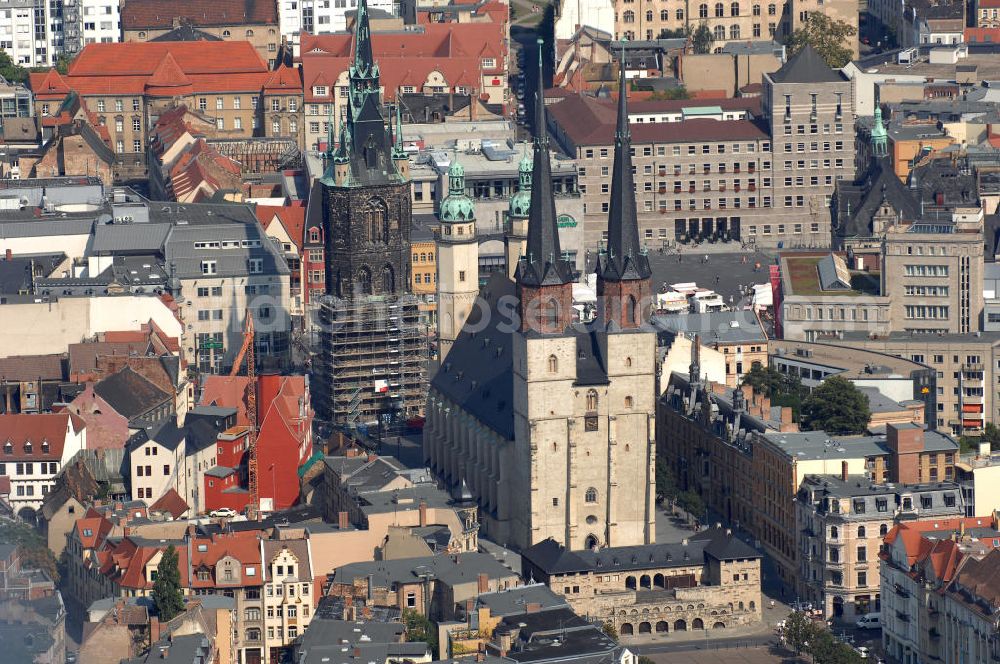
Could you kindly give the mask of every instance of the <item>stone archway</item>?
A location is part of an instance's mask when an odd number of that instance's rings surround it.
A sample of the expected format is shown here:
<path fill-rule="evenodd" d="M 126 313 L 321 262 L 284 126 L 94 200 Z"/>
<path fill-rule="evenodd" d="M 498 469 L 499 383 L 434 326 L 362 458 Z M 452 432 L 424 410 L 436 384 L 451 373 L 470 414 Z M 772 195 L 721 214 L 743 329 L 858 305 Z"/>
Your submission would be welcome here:
<path fill-rule="evenodd" d="M 687 631 L 687 625 L 685 619 L 679 619 L 674 622 L 674 632 L 681 631 Z"/>
<path fill-rule="evenodd" d="M 639 583 L 640 587 L 646 589 L 651 589 L 652 585 L 651 581 L 651 577 L 648 575 L 641 575 Z"/>
<path fill-rule="evenodd" d="M 659 574 L 654 575 L 653 580 L 653 586 L 657 588 L 665 588 L 665 578 L 663 574 Z"/>
<path fill-rule="evenodd" d="M 692 623 L 692 630 L 704 630 L 704 621 L 700 618 L 695 618 Z"/>
<path fill-rule="evenodd" d="M 714 629 L 723 629 L 727 626 L 722 622 L 715 622 L 712 627 Z"/>
<path fill-rule="evenodd" d="M 656 633 L 668 633 L 669 630 L 667 621 L 658 621 L 655 626 Z"/>
<path fill-rule="evenodd" d="M 634 576 L 627 576 L 625 581 L 625 585 L 627 589 L 635 590 L 637 586 L 636 579 Z"/>
<path fill-rule="evenodd" d="M 647 634 L 651 633 L 652 627 L 649 622 L 640 622 L 638 630 L 639 634 Z"/>
<path fill-rule="evenodd" d="M 634 633 L 634 629 L 632 623 L 624 623 L 621 625 L 620 634 L 623 636 L 632 636 Z"/>

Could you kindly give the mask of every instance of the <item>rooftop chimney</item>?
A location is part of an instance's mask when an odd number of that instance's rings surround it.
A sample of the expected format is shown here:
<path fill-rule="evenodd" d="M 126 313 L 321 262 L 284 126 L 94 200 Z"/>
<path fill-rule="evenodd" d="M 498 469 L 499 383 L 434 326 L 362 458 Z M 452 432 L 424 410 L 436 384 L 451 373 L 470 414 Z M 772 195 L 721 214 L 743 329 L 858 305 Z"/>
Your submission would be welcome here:
<path fill-rule="evenodd" d="M 342 530 L 348 529 L 349 525 L 348 512 L 344 511 L 340 511 L 338 514 L 338 528 Z"/>
<path fill-rule="evenodd" d="M 526 613 L 536 613 L 541 611 L 542 607 L 541 603 L 536 602 L 526 603 L 525 609 Z"/>
<path fill-rule="evenodd" d="M 478 576 L 478 591 L 480 594 L 484 593 L 489 592 L 489 578 L 488 574 L 484 573 L 480 573 Z"/>
<path fill-rule="evenodd" d="M 849 475 L 849 463 L 846 459 L 842 461 L 841 476 L 841 480 L 847 483 Z"/>
<path fill-rule="evenodd" d="M 12 250 L 8 247 L 5 252 L 5 260 L 9 260 L 8 261 L 12 259 Z"/>
<path fill-rule="evenodd" d="M 425 500 L 421 500 L 419 504 L 419 526 L 424 528 L 427 524 L 427 505 Z"/>

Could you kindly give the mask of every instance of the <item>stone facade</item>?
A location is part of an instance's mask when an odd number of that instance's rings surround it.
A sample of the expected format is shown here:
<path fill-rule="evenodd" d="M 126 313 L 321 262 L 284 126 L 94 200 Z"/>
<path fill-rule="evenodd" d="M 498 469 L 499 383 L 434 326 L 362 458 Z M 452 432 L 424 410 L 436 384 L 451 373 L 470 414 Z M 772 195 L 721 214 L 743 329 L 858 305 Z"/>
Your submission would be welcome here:
<path fill-rule="evenodd" d="M 760 556 L 756 551 L 717 526 L 680 542 L 634 547 L 616 547 L 571 553 L 547 540 L 523 553 L 523 574 L 547 583 L 552 590 L 565 598 L 575 612 L 597 622 L 612 623 L 622 637 L 642 636 L 654 633 L 665 636 L 671 633 L 753 625 L 762 620 Z"/>

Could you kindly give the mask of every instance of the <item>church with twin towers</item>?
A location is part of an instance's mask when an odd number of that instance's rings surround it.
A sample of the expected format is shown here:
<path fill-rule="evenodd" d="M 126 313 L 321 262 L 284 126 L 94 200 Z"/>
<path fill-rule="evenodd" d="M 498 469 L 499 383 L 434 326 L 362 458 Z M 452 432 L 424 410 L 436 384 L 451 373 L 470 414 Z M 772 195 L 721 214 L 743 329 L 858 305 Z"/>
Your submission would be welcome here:
<path fill-rule="evenodd" d="M 478 257 L 474 203 L 465 195 L 464 174 L 458 162 L 449 169 L 449 195 L 442 203 L 438 263 L 440 365 L 429 386 L 423 447 L 425 461 L 445 484 L 479 503 L 483 532 L 496 542 L 523 550 L 550 537 L 573 550 L 648 544 L 655 542 L 655 456 L 656 334 L 648 324 L 651 298 L 650 266 L 639 238 L 634 190 L 624 68 L 621 73 L 607 241 L 596 266 L 598 304 L 596 320 L 581 323 L 573 304 L 573 284 L 579 277 L 561 250 L 555 208 L 541 71 L 539 62 L 532 156 L 520 162 L 520 190 L 512 198 L 507 246 L 508 273 L 494 273 L 482 289 L 477 285 Z"/>

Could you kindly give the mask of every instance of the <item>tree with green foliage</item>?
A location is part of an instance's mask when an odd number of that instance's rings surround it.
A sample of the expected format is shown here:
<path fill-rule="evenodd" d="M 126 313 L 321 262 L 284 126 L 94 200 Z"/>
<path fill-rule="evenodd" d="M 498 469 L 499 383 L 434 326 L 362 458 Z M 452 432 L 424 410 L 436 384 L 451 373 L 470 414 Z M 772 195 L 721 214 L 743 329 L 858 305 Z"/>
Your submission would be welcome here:
<path fill-rule="evenodd" d="M 406 627 L 406 633 L 407 641 L 412 642 L 422 642 L 427 643 L 433 653 L 437 653 L 437 632 L 434 623 L 420 612 L 414 609 L 404 609 L 402 613 L 403 622 Z"/>
<path fill-rule="evenodd" d="M 27 80 L 28 76 L 28 70 L 15 63 L 9 54 L 0 48 L 0 76 L 12 83 L 23 82 Z"/>
<path fill-rule="evenodd" d="M 796 653 L 800 653 L 807 648 L 807 644 L 813 639 L 816 629 L 812 621 L 801 612 L 795 611 L 789 615 L 785 622 L 783 630 L 783 636 L 788 646 L 793 649 Z"/>
<path fill-rule="evenodd" d="M 765 367 L 758 362 L 752 365 L 751 369 L 744 377 L 742 383 L 751 386 L 755 393 L 764 395 L 768 398 L 773 406 L 784 406 L 792 408 L 793 418 L 797 420 L 800 414 L 802 402 L 809 394 L 809 390 L 802 385 L 799 377 L 784 374 L 769 366 Z"/>
<path fill-rule="evenodd" d="M 673 500 L 677 497 L 678 491 L 675 475 L 665 459 L 657 455 L 655 465 L 655 481 L 657 502 L 662 502 L 666 500 Z"/>
<path fill-rule="evenodd" d="M 808 44 L 812 46 L 831 68 L 841 68 L 851 61 L 853 54 L 852 49 L 846 45 L 856 34 L 856 28 L 845 22 L 834 20 L 822 13 L 813 11 L 807 13 L 803 26 L 791 34 L 785 41 L 791 56 L 795 54 Z"/>
<path fill-rule="evenodd" d="M 997 427 L 993 422 L 988 422 L 985 426 L 982 440 L 990 443 L 992 452 L 1000 449 L 1000 427 Z"/>
<path fill-rule="evenodd" d="M 848 380 L 839 376 L 832 376 L 816 387 L 803 402 L 799 426 L 804 430 L 821 430 L 831 434 L 841 435 L 860 434 L 867 428 L 871 413 L 867 396 Z"/>
<path fill-rule="evenodd" d="M 706 510 L 705 504 L 701 496 L 697 493 L 693 491 L 686 491 L 679 494 L 677 498 L 677 505 L 696 519 L 700 519 L 704 517 Z"/>
<path fill-rule="evenodd" d="M 701 23 L 693 32 L 691 36 L 693 50 L 697 54 L 705 54 L 710 53 L 715 39 L 714 35 L 706 23 Z"/>
<path fill-rule="evenodd" d="M 602 631 L 609 637 L 616 641 L 619 639 L 619 635 L 618 631 L 613 623 L 609 621 L 607 621 L 602 624 Z"/>
<path fill-rule="evenodd" d="M 157 610 L 159 621 L 164 622 L 169 621 L 184 610 L 184 604 L 178 565 L 178 556 L 175 548 L 171 543 L 164 552 L 157 568 L 153 589 L 153 600 Z"/>
<path fill-rule="evenodd" d="M 682 27 L 673 30 L 667 29 L 662 29 L 658 36 L 658 39 L 669 39 L 686 37 L 691 33 L 688 27 Z"/>
<path fill-rule="evenodd" d="M 0 520 L 0 544 L 7 544 L 20 545 L 21 551 L 22 564 L 26 568 L 43 570 L 57 584 L 61 578 L 58 564 L 44 537 L 35 529 L 24 523 Z"/>

